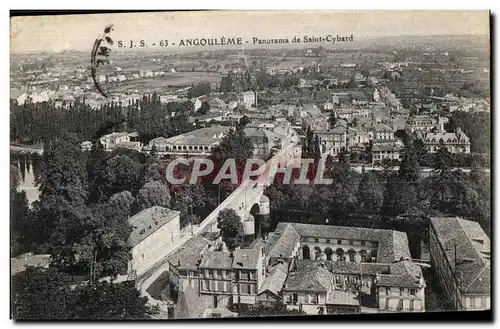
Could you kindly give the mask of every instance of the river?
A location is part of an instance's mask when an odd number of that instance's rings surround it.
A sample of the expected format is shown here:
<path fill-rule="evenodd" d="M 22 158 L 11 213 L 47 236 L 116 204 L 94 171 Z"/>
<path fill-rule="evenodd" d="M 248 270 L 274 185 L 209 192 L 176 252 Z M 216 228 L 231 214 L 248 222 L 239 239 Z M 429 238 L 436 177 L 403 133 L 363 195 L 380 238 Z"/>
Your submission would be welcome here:
<path fill-rule="evenodd" d="M 21 154 L 16 152 L 11 152 L 10 159 L 11 164 L 15 165 L 20 171 L 21 175 L 21 179 L 20 183 L 19 190 L 25 190 L 29 205 L 35 201 L 39 199 L 39 193 L 38 189 L 35 185 L 35 178 L 34 171 L 39 169 L 40 159 L 38 155 L 25 154 Z"/>

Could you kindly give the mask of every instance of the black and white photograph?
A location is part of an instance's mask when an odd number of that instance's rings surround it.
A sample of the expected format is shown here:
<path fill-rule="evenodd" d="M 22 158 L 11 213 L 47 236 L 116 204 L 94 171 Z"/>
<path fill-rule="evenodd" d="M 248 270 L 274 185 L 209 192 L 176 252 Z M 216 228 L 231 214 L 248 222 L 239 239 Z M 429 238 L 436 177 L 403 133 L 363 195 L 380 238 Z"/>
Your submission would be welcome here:
<path fill-rule="evenodd" d="M 175 11 L 10 15 L 10 116 L 10 210 L 10 316 L 14 320 L 153 320 L 285 318 L 289 319 L 388 319 L 394 316 L 470 315 L 479 319 L 491 317 L 492 152 L 490 11 L 486 10 L 221 10 L 213 11 Z"/>

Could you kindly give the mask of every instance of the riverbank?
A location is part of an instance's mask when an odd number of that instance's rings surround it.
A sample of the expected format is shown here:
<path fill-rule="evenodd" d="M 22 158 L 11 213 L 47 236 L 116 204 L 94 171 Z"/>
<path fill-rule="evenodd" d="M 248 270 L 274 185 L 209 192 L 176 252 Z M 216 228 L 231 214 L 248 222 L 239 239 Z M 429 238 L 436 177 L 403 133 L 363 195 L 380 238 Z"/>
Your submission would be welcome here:
<path fill-rule="evenodd" d="M 24 146 L 10 145 L 10 152 L 20 154 L 28 154 L 35 153 L 41 155 L 43 154 L 43 145 Z"/>

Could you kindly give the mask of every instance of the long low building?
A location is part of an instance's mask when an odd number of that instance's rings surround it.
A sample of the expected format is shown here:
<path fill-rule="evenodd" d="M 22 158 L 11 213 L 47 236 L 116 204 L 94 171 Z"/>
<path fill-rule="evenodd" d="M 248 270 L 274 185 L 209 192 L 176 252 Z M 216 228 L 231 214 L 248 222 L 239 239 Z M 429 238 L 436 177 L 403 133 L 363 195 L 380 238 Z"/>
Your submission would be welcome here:
<path fill-rule="evenodd" d="M 435 217 L 430 219 L 430 253 L 432 266 L 435 270 L 434 273 L 451 302 L 457 310 L 489 310 L 491 303 L 491 246 L 489 238 L 477 222 L 455 217 Z"/>
<path fill-rule="evenodd" d="M 288 275 L 280 290 L 275 287 L 282 281 L 282 275 L 268 275 L 262 287 L 274 287 L 261 292 L 267 294 L 266 298 L 260 298 L 267 306 L 273 299 L 286 305 L 287 309 L 298 309 L 310 314 L 328 314 L 360 311 L 363 301 L 361 296 L 370 296 L 376 303 L 369 306 L 381 312 L 406 311 L 425 311 L 425 283 L 420 267 L 412 262 L 406 233 L 392 230 L 292 223 L 279 223 L 275 231 L 268 236 L 265 250 L 269 268 L 284 263 L 289 265 L 287 269 Z"/>

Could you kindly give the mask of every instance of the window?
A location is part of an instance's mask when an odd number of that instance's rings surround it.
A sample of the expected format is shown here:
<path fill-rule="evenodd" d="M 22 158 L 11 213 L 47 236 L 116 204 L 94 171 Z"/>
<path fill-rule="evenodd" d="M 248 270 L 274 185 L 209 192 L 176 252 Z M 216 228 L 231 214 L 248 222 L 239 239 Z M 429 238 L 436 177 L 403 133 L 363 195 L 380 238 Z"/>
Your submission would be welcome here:
<path fill-rule="evenodd" d="M 251 285 L 247 284 L 246 284 L 244 288 L 245 288 L 244 292 L 247 294 L 251 294 Z"/>
<path fill-rule="evenodd" d="M 342 240 L 337 240 L 337 244 L 342 244 Z"/>
<path fill-rule="evenodd" d="M 216 273 L 216 277 L 218 278 L 222 278 L 222 270 L 217 270 Z"/>
<path fill-rule="evenodd" d="M 320 241 L 318 240 L 320 239 L 316 238 L 315 237 L 314 242 L 318 243 Z"/>
<path fill-rule="evenodd" d="M 410 311 L 414 311 L 415 307 L 415 300 L 410 300 Z"/>
<path fill-rule="evenodd" d="M 331 243 L 330 240 L 331 239 L 326 239 L 326 243 Z"/>
<path fill-rule="evenodd" d="M 403 308 L 403 301 L 401 298 L 398 303 L 397 311 L 398 310 L 402 310 Z"/>
<path fill-rule="evenodd" d="M 211 279 L 213 276 L 213 270 L 209 269 L 208 271 L 208 275 Z"/>
<path fill-rule="evenodd" d="M 487 298 L 483 297 L 478 298 L 480 299 L 480 306 L 482 307 L 486 307 L 486 299 Z"/>
<path fill-rule="evenodd" d="M 364 246 L 366 242 L 365 241 L 361 241 L 361 245 Z"/>
<path fill-rule="evenodd" d="M 410 294 L 414 296 L 416 295 L 416 289 L 410 289 Z"/>
<path fill-rule="evenodd" d="M 304 236 L 303 241 L 307 242 L 309 240 L 307 239 L 309 238 L 305 237 Z"/>
<path fill-rule="evenodd" d="M 386 295 L 389 295 L 390 293 L 390 288 L 386 287 L 385 290 Z"/>
<path fill-rule="evenodd" d="M 476 301 L 474 297 L 470 297 L 470 303 L 471 301 L 470 305 L 471 303 L 471 308 L 475 308 L 476 306 Z"/>
<path fill-rule="evenodd" d="M 250 280 L 255 280 L 255 272 L 251 271 L 249 274 Z"/>
<path fill-rule="evenodd" d="M 353 245 L 353 241 L 351 239 L 349 242 L 349 245 Z"/>
<path fill-rule="evenodd" d="M 404 293 L 404 288 L 400 288 L 400 295 L 401 297 Z"/>

